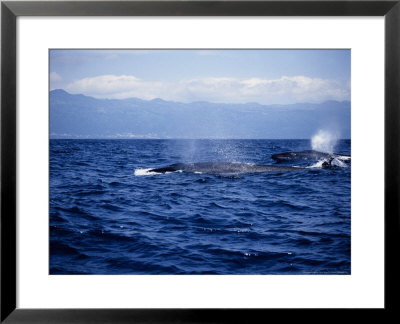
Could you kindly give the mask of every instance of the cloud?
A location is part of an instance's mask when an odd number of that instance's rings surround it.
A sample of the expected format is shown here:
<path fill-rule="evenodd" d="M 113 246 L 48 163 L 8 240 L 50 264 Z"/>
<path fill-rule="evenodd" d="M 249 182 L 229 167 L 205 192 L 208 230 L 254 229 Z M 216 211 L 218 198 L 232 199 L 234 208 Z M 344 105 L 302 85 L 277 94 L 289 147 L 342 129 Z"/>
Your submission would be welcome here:
<path fill-rule="evenodd" d="M 72 93 L 80 93 L 92 96 L 98 98 L 115 98 L 120 99 L 134 97 L 148 100 L 160 97 L 158 94 L 163 95 L 165 91 L 168 87 L 165 83 L 156 81 L 145 81 L 133 76 L 125 75 L 116 76 L 114 75 L 104 75 L 100 76 L 87 78 L 75 81 L 67 85 L 65 89 L 66 90 Z"/>
<path fill-rule="evenodd" d="M 49 76 L 50 84 L 50 88 L 51 90 L 59 88 L 62 88 L 63 78 L 63 77 L 56 72 L 52 71 Z"/>
<path fill-rule="evenodd" d="M 63 78 L 59 74 L 55 72 L 51 72 L 50 75 L 50 82 L 58 82 L 63 80 Z"/>
<path fill-rule="evenodd" d="M 143 80 L 131 75 L 102 75 L 74 81 L 66 86 L 65 90 L 74 93 L 80 93 L 99 98 L 116 98 L 120 99 L 134 97 L 148 100 L 156 98 L 185 102 L 200 101 L 235 103 L 256 102 L 264 104 L 304 102 L 320 102 L 328 100 L 350 100 L 350 85 L 348 81 L 314 78 L 303 76 L 285 76 L 275 79 L 268 79 L 256 78 L 240 79 L 228 77 L 214 77 L 185 80 L 174 82 Z"/>

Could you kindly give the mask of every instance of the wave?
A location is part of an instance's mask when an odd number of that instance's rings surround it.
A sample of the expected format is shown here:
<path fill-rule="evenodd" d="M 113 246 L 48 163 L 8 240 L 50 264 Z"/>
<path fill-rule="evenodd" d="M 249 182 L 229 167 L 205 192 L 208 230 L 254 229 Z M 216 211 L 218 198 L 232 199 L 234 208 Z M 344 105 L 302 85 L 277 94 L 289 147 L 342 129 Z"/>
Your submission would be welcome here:
<path fill-rule="evenodd" d="M 144 169 L 135 169 L 134 174 L 135 176 L 139 176 L 156 175 L 160 173 L 152 172 L 149 171 L 153 169 L 151 168 L 146 168 Z"/>
<path fill-rule="evenodd" d="M 302 169 L 324 159 L 330 161 L 337 157 L 349 167 L 343 169 L 336 165 L 330 172 L 318 168 L 286 173 L 238 174 L 194 173 L 205 169 L 197 168 L 191 172 L 179 171 L 169 174 L 151 172 L 150 167 L 167 165 L 183 159 L 174 148 L 185 143 L 177 141 L 177 145 L 168 140 L 107 141 L 87 142 L 89 141 L 51 142 L 53 149 L 72 149 L 72 144 L 79 143 L 86 154 L 53 154 L 50 165 L 49 230 L 49 270 L 51 274 L 130 274 L 135 275 L 166 274 L 191 274 L 252 275 L 328 273 L 351 274 L 351 162 L 337 156 L 350 152 L 351 141 L 339 141 L 337 151 L 342 153 L 314 158 L 293 160 L 272 166 Z M 279 145 L 282 152 L 310 146 L 308 140 L 251 141 L 242 142 L 246 150 L 242 156 L 234 156 L 235 161 L 242 160 L 244 168 L 249 167 L 247 162 L 253 162 L 257 165 L 272 163 L 271 156 L 278 150 L 271 148 Z M 214 145 L 183 162 L 194 160 L 206 161 L 216 159 Z M 238 163 L 229 164 L 234 158 L 228 157 L 214 163 L 236 167 Z M 75 162 L 81 160 L 97 163 L 90 167 L 79 166 Z M 221 141 L 221 147 L 227 142 Z"/>
<path fill-rule="evenodd" d="M 324 163 L 330 163 L 332 167 L 346 168 L 348 167 L 345 162 L 342 161 L 347 159 L 347 157 L 344 158 L 346 159 L 339 158 L 341 157 L 336 157 L 330 161 L 326 159 L 323 159 L 318 161 L 314 164 L 310 166 L 305 167 L 308 168 L 324 168 Z"/>
<path fill-rule="evenodd" d="M 136 176 L 142 176 L 157 175 L 168 174 L 178 172 L 184 172 L 181 170 L 174 171 L 162 173 L 150 171 L 154 169 L 152 168 L 143 168 L 141 169 L 135 169 L 134 174 Z M 198 173 L 200 174 L 200 172 L 195 172 Z"/>

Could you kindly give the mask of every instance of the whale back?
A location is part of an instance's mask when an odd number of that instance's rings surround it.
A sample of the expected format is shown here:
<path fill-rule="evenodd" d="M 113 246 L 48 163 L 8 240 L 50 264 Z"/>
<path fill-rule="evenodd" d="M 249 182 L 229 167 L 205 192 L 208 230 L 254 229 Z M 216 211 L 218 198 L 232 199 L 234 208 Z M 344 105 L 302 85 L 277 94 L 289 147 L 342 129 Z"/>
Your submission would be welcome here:
<path fill-rule="evenodd" d="M 285 166 L 262 165 L 249 163 L 225 162 L 201 162 L 199 163 L 180 163 L 174 164 L 164 167 L 150 170 L 150 172 L 163 173 L 180 171 L 184 172 L 197 173 L 220 174 L 235 174 L 248 173 L 271 172 L 276 172 L 293 171 L 300 170 L 300 168 Z"/>
<path fill-rule="evenodd" d="M 350 159 L 350 156 L 346 155 L 342 155 L 335 153 L 331 153 L 321 152 L 313 150 L 304 150 L 306 151 L 292 152 L 286 152 L 275 154 L 271 156 L 272 159 L 278 162 L 292 161 L 299 160 L 320 160 L 324 159 L 329 160 L 335 158 L 346 160 L 346 161 Z"/>

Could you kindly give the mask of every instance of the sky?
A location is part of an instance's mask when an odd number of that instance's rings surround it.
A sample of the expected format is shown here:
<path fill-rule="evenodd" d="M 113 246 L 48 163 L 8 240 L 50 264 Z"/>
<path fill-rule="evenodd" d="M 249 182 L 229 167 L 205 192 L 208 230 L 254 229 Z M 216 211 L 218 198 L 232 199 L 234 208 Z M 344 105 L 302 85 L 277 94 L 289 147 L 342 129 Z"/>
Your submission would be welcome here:
<path fill-rule="evenodd" d="M 50 90 L 63 89 L 72 94 L 82 94 L 98 98 L 122 99 L 129 98 L 137 98 L 148 100 L 159 98 L 170 101 L 187 102 L 205 101 L 219 103 L 242 103 L 255 102 L 263 104 L 319 103 L 330 100 L 343 101 L 350 101 L 351 65 L 351 50 L 62 50 L 52 49 L 49 54 L 50 60 Z"/>

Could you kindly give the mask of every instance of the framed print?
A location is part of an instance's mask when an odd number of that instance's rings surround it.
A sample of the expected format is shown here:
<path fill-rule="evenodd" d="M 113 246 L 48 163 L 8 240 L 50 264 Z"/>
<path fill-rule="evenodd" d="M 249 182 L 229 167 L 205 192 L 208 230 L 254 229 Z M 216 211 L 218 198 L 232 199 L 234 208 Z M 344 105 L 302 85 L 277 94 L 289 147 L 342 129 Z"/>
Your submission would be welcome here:
<path fill-rule="evenodd" d="M 1 242 L 1 320 L 7 322 L 230 322 L 290 310 L 306 314 L 317 309 L 375 309 L 378 317 L 396 311 L 394 294 L 399 283 L 394 264 L 399 240 L 398 180 L 399 146 L 399 27 L 400 4 L 396 1 L 210 1 L 34 2 L 6 1 L 2 3 L 2 60 L 1 149 L 2 155 Z"/>

